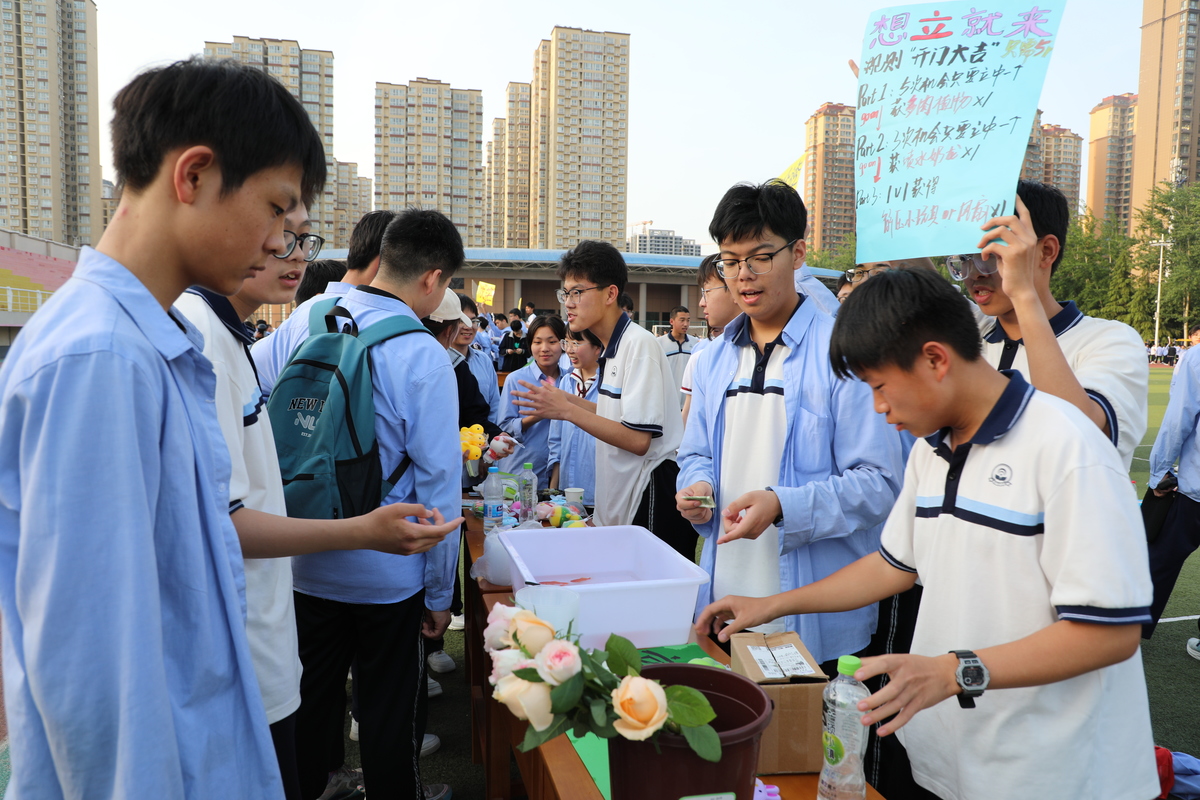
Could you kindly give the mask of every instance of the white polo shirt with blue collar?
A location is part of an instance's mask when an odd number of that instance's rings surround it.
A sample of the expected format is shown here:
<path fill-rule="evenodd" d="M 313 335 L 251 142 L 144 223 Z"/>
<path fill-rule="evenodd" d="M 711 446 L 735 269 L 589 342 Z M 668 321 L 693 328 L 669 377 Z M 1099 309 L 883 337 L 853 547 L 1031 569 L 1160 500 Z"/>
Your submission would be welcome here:
<path fill-rule="evenodd" d="M 924 586 L 911 652 L 929 657 L 966 649 L 977 651 L 1022 639 L 1062 619 L 1098 625 L 1132 625 L 1148 621 L 1152 592 L 1138 503 L 1119 457 L 1102 432 L 1072 404 L 1032 388 L 1017 372 L 1008 372 L 1009 384 L 973 438 L 951 450 L 946 429 L 915 445 L 908 463 L 902 492 L 884 528 L 880 552 L 894 568 L 918 574 Z M 898 733 L 907 748 L 916 782 L 942 797 L 981 800 L 1034 796 L 1111 800 L 1155 797 L 1159 792 L 1141 654 L 1123 662 L 1049 685 L 987 691 L 972 709 L 962 709 L 954 696 L 920 712 Z"/>
<path fill-rule="evenodd" d="M 627 315 L 621 314 L 600 360 L 597 412 L 599 416 L 617 421 L 630 429 L 649 432 L 652 438 L 647 454 L 640 456 L 597 439 L 596 446 L 596 503 L 594 520 L 597 526 L 630 525 L 653 472 L 661 463 L 674 457 L 682 436 L 682 418 L 679 412 L 678 388 L 663 350 L 653 334 L 631 321 Z"/>
<path fill-rule="evenodd" d="M 1117 447 L 1126 469 L 1130 468 L 1135 450 L 1147 430 L 1149 369 L 1142 340 L 1133 328 L 1121 322 L 1085 316 L 1071 301 L 1061 304 L 1062 310 L 1051 318 L 1049 322 L 1066 359 L 1080 384 L 1091 398 L 1098 403 L 1106 415 L 1112 444 Z M 1029 378 L 1028 358 L 1022 340 L 1009 340 L 998 320 L 978 312 L 985 359 L 993 366 L 1001 370 L 1016 369 Z"/>

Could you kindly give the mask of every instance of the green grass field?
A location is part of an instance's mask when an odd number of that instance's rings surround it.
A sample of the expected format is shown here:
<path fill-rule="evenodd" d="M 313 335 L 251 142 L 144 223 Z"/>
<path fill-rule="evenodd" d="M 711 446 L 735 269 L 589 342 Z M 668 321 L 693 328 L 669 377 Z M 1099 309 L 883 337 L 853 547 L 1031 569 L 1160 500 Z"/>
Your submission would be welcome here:
<path fill-rule="evenodd" d="M 1142 652 L 1156 743 L 1169 749 L 1200 756 L 1200 728 L 1191 717 L 1200 707 L 1200 663 L 1186 654 L 1185 645 L 1188 638 L 1198 635 L 1196 620 L 1182 620 L 1173 622 L 1160 622 L 1152 640 L 1143 641 Z M 1151 370 L 1149 425 L 1146 435 L 1136 453 L 1131 476 L 1138 484 L 1139 495 L 1145 491 L 1148 472 L 1147 460 L 1167 404 L 1171 370 L 1157 368 Z M 1186 562 L 1162 619 L 1200 614 L 1200 551 Z"/>

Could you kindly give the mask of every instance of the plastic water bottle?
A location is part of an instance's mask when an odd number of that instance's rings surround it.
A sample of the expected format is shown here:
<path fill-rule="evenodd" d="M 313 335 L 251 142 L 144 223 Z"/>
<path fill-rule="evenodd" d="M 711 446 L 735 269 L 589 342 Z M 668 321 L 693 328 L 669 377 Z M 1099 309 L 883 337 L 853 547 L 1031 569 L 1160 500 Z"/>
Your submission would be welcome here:
<path fill-rule="evenodd" d="M 488 476 L 483 483 L 482 490 L 484 501 L 484 530 L 487 534 L 499 525 L 504 513 L 504 489 L 498 473 L 498 467 L 493 466 L 488 469 Z"/>
<path fill-rule="evenodd" d="M 862 800 L 866 795 L 863 760 L 867 745 L 868 728 L 862 725 L 861 720 L 865 713 L 857 708 L 858 703 L 871 694 L 864 684 L 853 678 L 853 673 L 862 666 L 859 657 L 845 655 L 838 659 L 838 674 L 823 692 L 823 766 L 818 783 L 818 800 Z"/>
<path fill-rule="evenodd" d="M 537 477 L 531 462 L 525 462 L 522 471 L 518 474 L 519 498 L 521 506 L 519 521 L 525 522 L 536 518 L 536 508 L 538 492 Z"/>

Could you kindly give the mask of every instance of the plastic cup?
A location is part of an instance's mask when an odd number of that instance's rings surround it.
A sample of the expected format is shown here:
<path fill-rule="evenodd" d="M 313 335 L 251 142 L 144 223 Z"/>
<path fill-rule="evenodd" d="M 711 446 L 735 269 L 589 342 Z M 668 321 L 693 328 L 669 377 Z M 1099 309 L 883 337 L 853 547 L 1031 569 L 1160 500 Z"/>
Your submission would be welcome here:
<path fill-rule="evenodd" d="M 584 491 L 582 488 L 566 488 L 564 491 L 565 499 L 567 503 L 575 502 L 582 503 Z"/>
<path fill-rule="evenodd" d="M 579 596 L 573 591 L 564 587 L 544 586 L 527 586 L 518 590 L 515 595 L 516 602 L 523 608 L 530 610 L 541 619 L 553 626 L 560 636 L 566 635 L 573 621 L 577 619 L 579 611 Z"/>

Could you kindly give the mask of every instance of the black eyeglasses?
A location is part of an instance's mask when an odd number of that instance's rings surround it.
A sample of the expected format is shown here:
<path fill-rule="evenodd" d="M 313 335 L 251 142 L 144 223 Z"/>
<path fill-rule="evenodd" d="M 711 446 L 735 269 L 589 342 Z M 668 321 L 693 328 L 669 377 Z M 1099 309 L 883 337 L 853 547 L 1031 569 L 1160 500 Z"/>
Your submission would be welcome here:
<path fill-rule="evenodd" d="M 284 230 L 283 234 L 286 247 L 284 253 L 274 255 L 280 260 L 290 258 L 295 249 L 299 245 L 305 261 L 310 262 L 316 260 L 323 246 L 325 240 L 316 234 L 310 233 L 299 235 L 291 231 Z"/>
<path fill-rule="evenodd" d="M 881 272 L 894 269 L 889 263 L 884 265 L 878 265 L 868 268 L 864 267 L 860 265 L 845 271 L 845 275 L 848 281 L 852 283 L 857 283 Z"/>
<path fill-rule="evenodd" d="M 752 274 L 760 275 L 768 273 L 772 269 L 774 257 L 779 253 L 793 246 L 798 238 L 791 241 L 772 253 L 765 253 L 752 255 L 744 259 L 719 259 L 715 261 L 716 270 L 725 279 L 738 278 L 741 263 L 745 263 Z"/>
<path fill-rule="evenodd" d="M 560 289 L 556 291 L 556 296 L 559 302 L 565 304 L 569 302 L 573 304 L 578 303 L 583 293 L 596 289 L 607 288 L 608 284 L 603 286 L 597 286 L 589 287 L 567 291 Z"/>
<path fill-rule="evenodd" d="M 705 289 L 701 287 L 700 292 L 703 298 L 707 301 L 707 297 L 709 293 L 720 290 L 728 291 L 728 286 L 723 284 L 723 285 L 718 286 Z"/>

